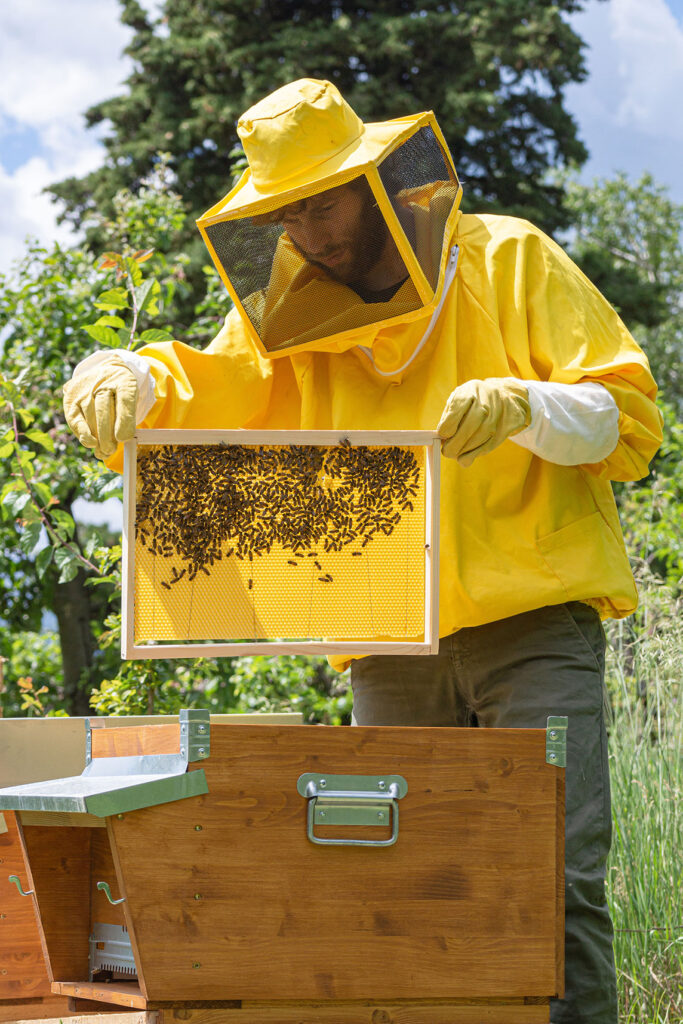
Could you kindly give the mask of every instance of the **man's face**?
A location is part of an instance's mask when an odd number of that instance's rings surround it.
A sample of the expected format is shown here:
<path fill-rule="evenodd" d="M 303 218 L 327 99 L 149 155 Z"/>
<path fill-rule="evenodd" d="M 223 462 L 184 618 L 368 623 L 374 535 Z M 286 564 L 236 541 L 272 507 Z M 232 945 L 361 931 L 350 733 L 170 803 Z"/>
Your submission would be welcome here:
<path fill-rule="evenodd" d="M 382 254 L 387 236 L 387 227 L 368 186 L 361 188 L 347 183 L 289 206 L 285 209 L 282 223 L 293 244 L 306 260 L 326 271 L 333 279 L 345 284 L 360 280 L 377 264 Z"/>

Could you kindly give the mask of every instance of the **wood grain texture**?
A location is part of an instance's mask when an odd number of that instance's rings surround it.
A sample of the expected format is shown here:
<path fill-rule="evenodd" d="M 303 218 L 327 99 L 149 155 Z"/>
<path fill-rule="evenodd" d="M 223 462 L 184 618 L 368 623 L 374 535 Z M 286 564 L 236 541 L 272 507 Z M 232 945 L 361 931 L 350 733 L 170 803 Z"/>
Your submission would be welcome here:
<path fill-rule="evenodd" d="M 545 1024 L 549 1019 L 549 1005 L 496 1004 L 462 1005 L 426 1001 L 409 1005 L 391 1004 L 346 1005 L 342 1003 L 271 1007 L 248 1004 L 239 1009 L 186 1009 L 161 1011 L 163 1024 Z"/>
<path fill-rule="evenodd" d="M 19 877 L 25 890 L 32 888 L 26 867 L 16 818 L 14 812 L 6 811 L 4 815 L 7 831 L 0 835 L 0 1001 L 19 999 L 39 999 L 50 994 L 50 985 L 35 914 L 33 897 L 22 896 L 14 885 L 8 881 L 8 875 L 13 874 Z"/>
<path fill-rule="evenodd" d="M 122 982 L 122 981 L 107 983 L 56 981 L 52 983 L 52 993 L 68 996 L 75 998 L 101 1001 L 105 1003 L 144 1009 L 147 1003 L 136 982 Z"/>
<path fill-rule="evenodd" d="M 39 1021 L 43 1024 L 50 1018 L 59 1020 L 69 1016 L 68 1003 L 68 998 L 49 995 L 47 997 L 33 1001 L 29 1000 L 13 1001 L 6 1002 L 0 1001 L 0 1024 L 16 1024 L 17 1020 L 34 1022 Z"/>
<path fill-rule="evenodd" d="M 557 769 L 545 763 L 545 730 L 492 730 L 228 726 L 212 728 L 210 758 L 200 764 L 208 779 L 209 795 L 130 813 L 110 824 L 149 1001 L 232 999 L 371 999 L 550 996 L 556 993 L 558 917 Z M 295 790 L 298 776 L 305 771 L 377 775 L 400 772 L 408 781 L 408 793 L 401 801 L 398 844 L 382 849 L 315 846 L 306 839 L 306 802 Z"/>
<path fill-rule="evenodd" d="M 88 976 L 88 953 L 90 894 L 90 842 L 92 834 L 103 835 L 101 831 L 75 827 L 55 827 L 27 826 L 20 829 L 28 861 L 31 886 L 35 891 L 34 898 L 38 909 L 41 939 L 50 979 Z"/>
<path fill-rule="evenodd" d="M 229 657 L 263 655 L 270 656 L 293 655 L 319 655 L 350 654 L 367 655 L 397 654 L 426 655 L 432 653 L 431 642 L 371 641 L 343 641 L 331 642 L 309 641 L 287 642 L 269 641 L 255 642 L 202 643 L 131 645 L 122 657 L 126 659 L 145 658 Z"/>
<path fill-rule="evenodd" d="M 90 887 L 90 931 L 95 922 L 126 926 L 124 904 L 112 905 L 103 891 L 97 889 L 97 882 L 103 881 L 108 883 L 114 900 L 126 895 L 120 890 L 110 846 L 109 837 L 106 830 L 97 829 L 92 831 L 91 840 Z"/>
<path fill-rule="evenodd" d="M 153 1011 L 121 1012 L 117 1009 L 110 1008 L 103 1005 L 97 1013 L 80 1014 L 76 1015 L 68 1013 L 61 1013 L 57 1016 L 52 1015 L 41 1019 L 41 1024 L 161 1024 L 159 1014 Z M 26 1020 L 23 1018 L 19 1020 L 9 1021 L 6 1024 L 26 1024 Z M 35 1018 L 28 1018 L 34 1024 Z M 55 1013 L 57 1000 L 55 1000 Z"/>
<path fill-rule="evenodd" d="M 92 758 L 151 754 L 178 753 L 180 748 L 180 724 L 176 719 L 166 724 L 135 727 L 105 728 L 94 728 L 92 732 Z"/>
<path fill-rule="evenodd" d="M 558 911 L 557 915 L 556 942 L 556 995 L 563 998 L 565 990 L 565 973 L 564 966 L 565 944 L 565 819 L 565 770 L 557 771 L 556 779 L 557 793 L 556 808 L 557 812 L 556 827 L 556 898 Z"/>
<path fill-rule="evenodd" d="M 388 445 L 411 446 L 431 445 L 439 440 L 435 432 L 414 430 L 376 430 L 372 431 L 354 430 L 350 431 L 334 430 L 268 430 L 188 429 L 177 428 L 173 429 L 138 429 L 134 437 L 138 445 L 159 444 L 216 444 L 220 443 L 246 445 L 337 445 L 346 437 L 355 445 Z"/>

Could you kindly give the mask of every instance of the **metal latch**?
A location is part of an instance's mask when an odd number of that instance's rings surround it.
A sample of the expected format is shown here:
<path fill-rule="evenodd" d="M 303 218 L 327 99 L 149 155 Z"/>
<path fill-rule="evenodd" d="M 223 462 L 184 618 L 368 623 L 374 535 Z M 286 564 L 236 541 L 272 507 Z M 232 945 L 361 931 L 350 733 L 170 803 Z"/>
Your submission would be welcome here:
<path fill-rule="evenodd" d="M 566 753 L 566 739 L 568 723 L 568 718 L 565 716 L 550 716 L 547 718 L 546 741 L 546 762 L 559 767 L 566 767 L 567 762 Z"/>
<path fill-rule="evenodd" d="M 138 975 L 128 931 L 125 926 L 94 922 L 89 941 L 89 965 L 91 978 L 96 971 L 106 970 L 125 975 L 129 977 Z"/>
<path fill-rule="evenodd" d="M 297 791 L 308 800 L 307 831 L 309 841 L 322 845 L 391 846 L 397 841 L 399 826 L 398 802 L 406 793 L 408 788 L 406 780 L 400 775 L 366 776 L 354 775 L 333 775 L 322 773 L 304 773 L 298 778 Z M 337 838 L 322 838 L 315 834 L 315 825 L 391 826 L 391 837 L 382 840 Z"/>

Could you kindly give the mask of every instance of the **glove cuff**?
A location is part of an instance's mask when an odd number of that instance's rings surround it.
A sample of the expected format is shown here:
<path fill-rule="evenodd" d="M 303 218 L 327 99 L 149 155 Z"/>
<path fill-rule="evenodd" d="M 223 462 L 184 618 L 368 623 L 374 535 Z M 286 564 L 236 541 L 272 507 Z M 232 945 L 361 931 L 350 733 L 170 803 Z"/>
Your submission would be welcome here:
<path fill-rule="evenodd" d="M 149 413 L 156 401 L 153 378 L 147 361 L 135 353 L 128 350 L 113 349 L 109 350 L 99 350 L 93 353 L 77 364 L 72 375 L 73 380 L 86 371 L 92 371 L 96 366 L 110 362 L 116 365 L 125 365 L 134 375 L 137 385 L 136 424 L 140 424 Z"/>

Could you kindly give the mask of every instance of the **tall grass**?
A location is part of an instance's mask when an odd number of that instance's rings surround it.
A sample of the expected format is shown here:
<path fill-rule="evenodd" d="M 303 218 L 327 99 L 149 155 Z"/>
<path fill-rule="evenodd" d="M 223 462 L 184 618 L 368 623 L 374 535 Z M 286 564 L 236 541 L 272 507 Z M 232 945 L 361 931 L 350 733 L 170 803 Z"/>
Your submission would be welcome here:
<path fill-rule="evenodd" d="M 614 832 L 613 845 L 608 871 L 608 893 L 615 929 L 615 953 L 619 986 L 621 1024 L 681 1024 L 683 1017 L 683 706 L 683 610 L 666 588 L 650 579 L 641 584 L 641 606 L 634 619 L 609 625 L 608 689 L 612 711 L 610 742 Z"/>

